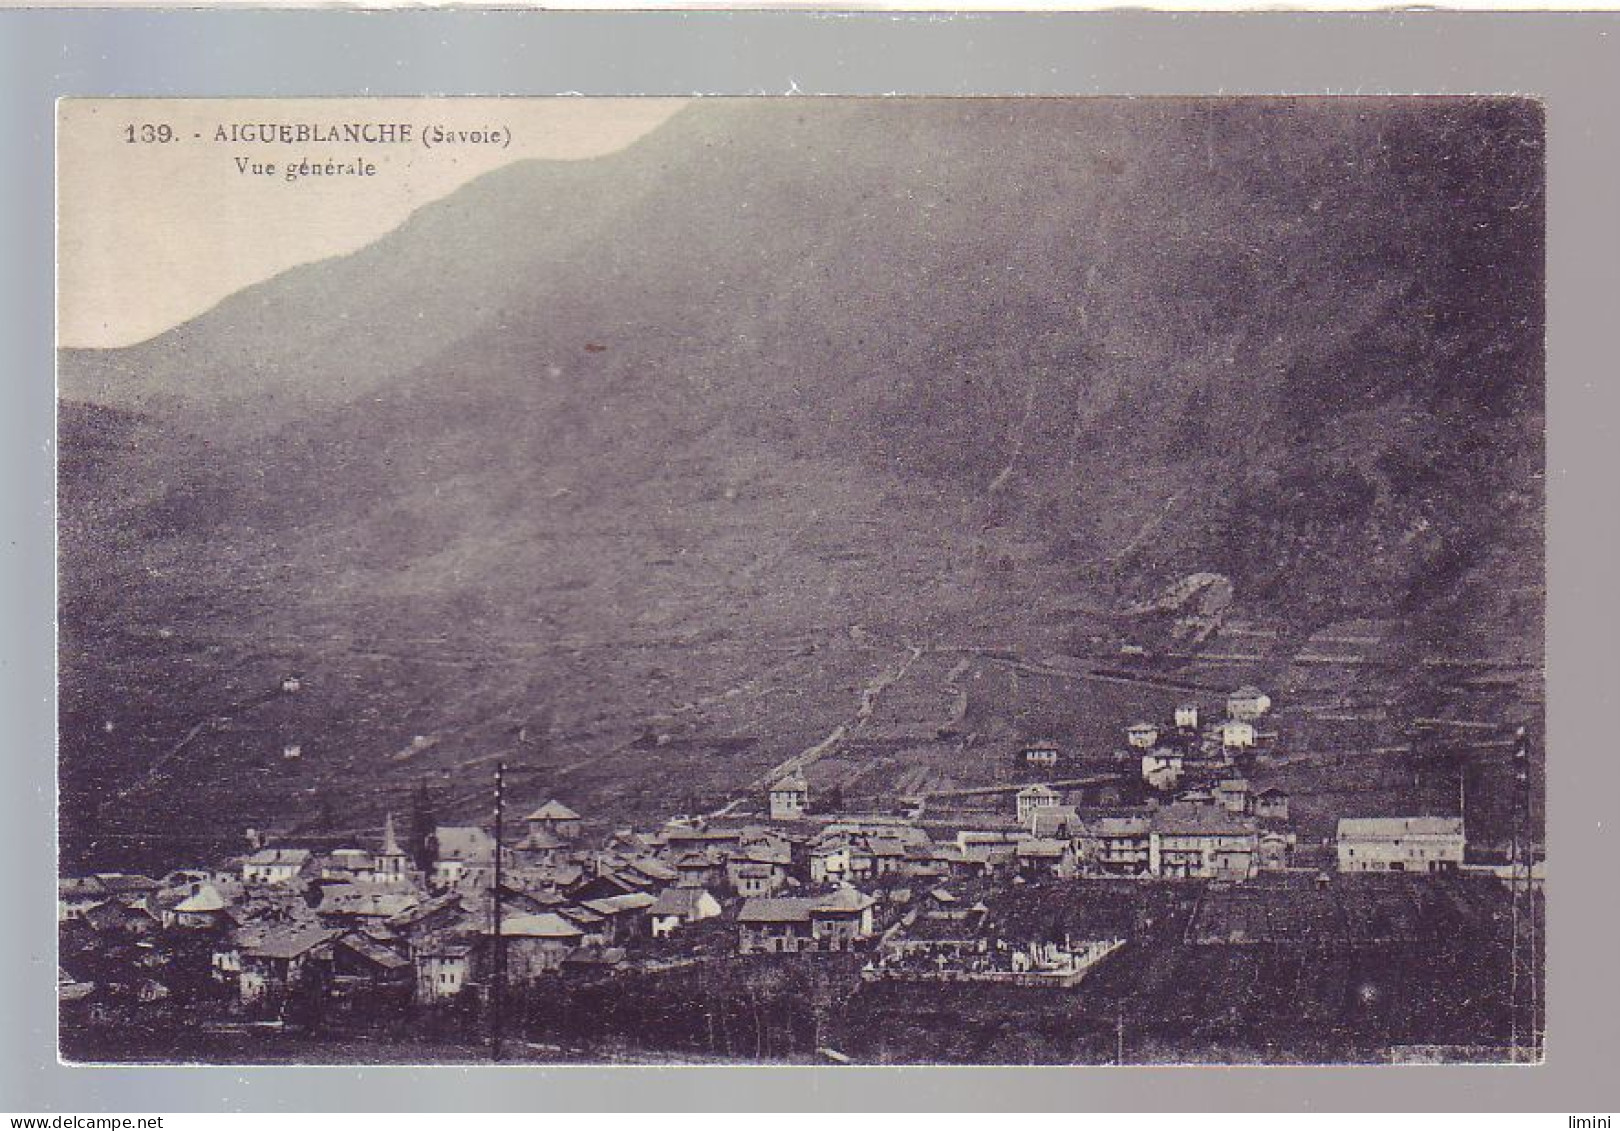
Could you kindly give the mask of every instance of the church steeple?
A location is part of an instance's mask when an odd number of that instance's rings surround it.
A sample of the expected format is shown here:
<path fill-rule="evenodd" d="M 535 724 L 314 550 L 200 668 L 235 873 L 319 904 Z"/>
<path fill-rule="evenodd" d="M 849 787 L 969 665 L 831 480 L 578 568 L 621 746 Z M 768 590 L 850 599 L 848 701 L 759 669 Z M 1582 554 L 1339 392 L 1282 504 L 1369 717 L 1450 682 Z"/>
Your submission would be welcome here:
<path fill-rule="evenodd" d="M 402 874 L 405 870 L 407 859 L 398 843 L 392 814 L 390 811 L 385 819 L 382 847 L 379 856 L 379 871 L 386 875 Z"/>

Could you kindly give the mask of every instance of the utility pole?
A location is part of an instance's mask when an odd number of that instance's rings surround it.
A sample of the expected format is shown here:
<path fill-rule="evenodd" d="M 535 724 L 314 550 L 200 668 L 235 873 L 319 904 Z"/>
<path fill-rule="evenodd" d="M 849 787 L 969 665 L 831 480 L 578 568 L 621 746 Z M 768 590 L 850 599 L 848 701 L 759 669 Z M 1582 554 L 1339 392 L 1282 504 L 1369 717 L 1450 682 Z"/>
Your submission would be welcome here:
<path fill-rule="evenodd" d="M 494 852 L 494 886 L 492 894 L 493 944 L 493 969 L 491 989 L 491 1059 L 499 1063 L 503 1058 L 503 1018 L 506 981 L 506 952 L 503 916 L 503 883 L 504 784 L 505 762 L 497 762 L 495 773 Z"/>
<path fill-rule="evenodd" d="M 1533 879 L 1534 851 L 1530 825 L 1531 805 L 1529 740 L 1524 726 L 1516 730 L 1512 759 L 1514 783 L 1511 856 L 1510 860 L 1511 942 L 1510 1035 L 1512 1060 L 1519 1060 L 1521 996 L 1528 996 L 1524 1032 L 1532 1058 L 1539 1055 L 1539 1000 L 1536 913 L 1536 899 Z M 1528 940 L 1521 938 L 1521 929 L 1528 931 Z M 1528 993 L 1521 989 L 1528 979 Z"/>

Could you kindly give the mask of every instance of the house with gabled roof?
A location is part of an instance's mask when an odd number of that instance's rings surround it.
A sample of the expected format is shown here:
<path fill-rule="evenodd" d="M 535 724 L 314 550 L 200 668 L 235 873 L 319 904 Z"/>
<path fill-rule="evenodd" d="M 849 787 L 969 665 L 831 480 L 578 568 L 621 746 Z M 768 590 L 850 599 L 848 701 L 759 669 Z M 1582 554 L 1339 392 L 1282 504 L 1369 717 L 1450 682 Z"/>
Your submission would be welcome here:
<path fill-rule="evenodd" d="M 446 1001 L 456 997 L 473 982 L 474 945 L 466 935 L 445 932 L 424 937 L 412 947 L 416 1001 L 428 1004 Z"/>
<path fill-rule="evenodd" d="M 530 834 L 543 831 L 560 840 L 571 840 L 577 838 L 580 832 L 583 818 L 578 813 L 559 801 L 553 799 L 546 802 L 525 818 Z"/>
<path fill-rule="evenodd" d="M 59 921 L 65 922 L 80 919 L 87 911 L 110 899 L 110 893 L 95 876 L 77 878 L 66 877 L 59 879 L 58 894 Z"/>
<path fill-rule="evenodd" d="M 813 937 L 819 949 L 836 951 L 847 950 L 874 934 L 876 900 L 852 887 L 842 886 L 829 895 L 813 898 L 809 911 Z"/>
<path fill-rule="evenodd" d="M 586 933 L 575 923 L 554 911 L 509 917 L 502 922 L 500 934 L 503 940 L 508 975 L 517 980 L 528 980 L 557 970 L 568 953 L 581 943 Z"/>
<path fill-rule="evenodd" d="M 1337 828 L 1337 852 L 1339 872 L 1439 872 L 1455 870 L 1463 864 L 1465 852 L 1464 822 L 1462 817 L 1398 816 L 1340 819 Z"/>
<path fill-rule="evenodd" d="M 1160 731 L 1157 725 L 1144 721 L 1131 724 L 1126 730 L 1128 744 L 1133 748 L 1141 750 L 1148 750 L 1153 748 L 1158 742 Z"/>
<path fill-rule="evenodd" d="M 870 876 L 874 870 L 874 859 L 863 846 L 848 840 L 835 842 L 824 843 L 811 850 L 808 857 L 809 879 L 812 884 L 842 883 Z"/>
<path fill-rule="evenodd" d="M 1272 703 L 1270 698 L 1264 691 L 1253 685 L 1246 685 L 1229 694 L 1226 702 L 1227 714 L 1231 719 L 1252 722 L 1259 719 L 1270 710 Z"/>
<path fill-rule="evenodd" d="M 1289 795 L 1283 790 L 1274 786 L 1259 791 L 1254 794 L 1252 801 L 1253 813 L 1258 818 L 1274 821 L 1287 821 L 1289 817 Z"/>
<path fill-rule="evenodd" d="M 900 874 L 915 880 L 933 880 L 948 874 L 949 866 L 938 858 L 937 847 L 931 842 L 919 844 L 906 844 L 904 857 L 899 866 Z"/>
<path fill-rule="evenodd" d="M 514 874 L 520 876 L 525 889 L 530 891 L 545 890 L 560 892 L 571 891 L 589 879 L 581 865 L 574 863 L 556 863 L 543 866 L 526 866 L 514 870 Z"/>
<path fill-rule="evenodd" d="M 645 879 L 640 883 L 634 882 L 629 876 L 613 870 L 599 870 L 593 875 L 582 875 L 578 881 L 566 889 L 566 894 L 577 902 L 607 898 L 645 890 Z"/>
<path fill-rule="evenodd" d="M 402 994 L 410 994 L 414 980 L 413 961 L 399 950 L 384 944 L 359 931 L 351 931 L 336 938 L 332 945 L 332 971 L 334 992 L 373 992 L 394 990 Z"/>
<path fill-rule="evenodd" d="M 1218 723 L 1217 732 L 1222 749 L 1228 753 L 1239 752 L 1253 748 L 1256 743 L 1256 731 L 1252 720 L 1229 718 Z"/>
<path fill-rule="evenodd" d="M 1064 839 L 1031 836 L 1019 841 L 1014 850 L 1019 874 L 1028 878 L 1070 877 L 1076 872 L 1076 865 L 1072 845 Z"/>
<path fill-rule="evenodd" d="M 759 953 L 796 953 L 809 947 L 811 936 L 810 901 L 802 897 L 758 897 L 745 900 L 738 912 L 738 953 L 745 955 Z"/>
<path fill-rule="evenodd" d="M 1263 871 L 1284 871 L 1290 866 L 1293 851 L 1296 844 L 1296 837 L 1294 833 L 1271 828 L 1260 832 L 1258 843 L 1258 868 Z"/>
<path fill-rule="evenodd" d="M 239 983 L 241 999 L 245 1002 L 268 1001 L 273 1005 L 290 990 L 311 979 L 324 983 L 327 973 L 322 964 L 330 961 L 330 942 L 343 932 L 318 926 L 293 925 L 272 927 L 256 934 L 255 941 L 241 949 Z"/>
<path fill-rule="evenodd" d="M 142 895 L 158 889 L 162 886 L 159 882 L 148 877 L 134 874 L 104 872 L 95 874 L 94 878 L 107 894 L 116 896 L 129 895 Z"/>
<path fill-rule="evenodd" d="M 657 847 L 652 837 L 643 834 L 632 828 L 620 828 L 611 833 L 605 843 L 608 848 L 635 857 L 650 855 Z"/>
<path fill-rule="evenodd" d="M 793 846 L 784 840 L 755 841 L 743 846 L 729 856 L 725 865 L 724 883 L 737 894 L 750 897 L 772 895 L 788 884 L 794 865 Z"/>
<path fill-rule="evenodd" d="M 519 865 L 547 866 L 563 859 L 571 848 L 571 842 L 557 835 L 542 825 L 536 825 L 512 848 L 513 856 Z"/>
<path fill-rule="evenodd" d="M 1216 783 L 1212 791 L 1216 803 L 1230 813 L 1241 815 L 1249 811 L 1251 804 L 1251 790 L 1249 782 L 1241 776 L 1224 777 Z"/>
<path fill-rule="evenodd" d="M 1057 742 L 1043 738 L 1026 742 L 1020 747 L 1017 760 L 1020 767 L 1037 770 L 1050 770 L 1056 768 L 1061 760 L 1061 751 Z"/>
<path fill-rule="evenodd" d="M 897 838 L 881 836 L 867 838 L 865 849 L 872 862 L 871 874 L 879 877 L 901 873 L 905 862 L 907 845 Z"/>
<path fill-rule="evenodd" d="M 1176 803 L 1159 809 L 1149 815 L 1150 850 L 1149 871 L 1153 875 L 1174 878 L 1248 879 L 1258 870 L 1258 828 L 1254 819 L 1232 813 L 1220 806 L 1201 806 Z"/>
<path fill-rule="evenodd" d="M 494 865 L 495 855 L 495 840 L 487 831 L 477 826 L 438 826 L 434 833 L 436 856 L 430 881 L 435 888 L 453 887 L 464 884 L 481 884 Z"/>
<path fill-rule="evenodd" d="M 320 866 L 320 878 L 350 882 L 370 880 L 376 873 L 376 859 L 370 851 L 354 847 L 340 847 L 327 854 Z"/>
<path fill-rule="evenodd" d="M 671 822 L 664 827 L 660 834 L 662 845 L 659 855 L 664 860 L 671 863 L 690 852 L 720 850 L 728 852 L 740 846 L 743 840 L 743 830 L 735 828 L 722 828 L 708 825 L 683 822 Z"/>
<path fill-rule="evenodd" d="M 396 934 L 409 940 L 429 935 L 461 922 L 466 914 L 462 894 L 452 891 L 446 891 L 417 902 L 385 920 L 387 926 Z"/>
<path fill-rule="evenodd" d="M 315 911 L 323 923 L 336 927 L 354 927 L 366 922 L 385 922 L 403 914 L 417 905 L 421 900 L 412 890 L 391 886 L 364 884 L 330 884 L 321 889 L 321 901 Z"/>
<path fill-rule="evenodd" d="M 787 883 L 786 872 L 769 863 L 734 858 L 728 865 L 727 875 L 730 886 L 739 895 L 746 897 L 768 896 L 781 890 Z"/>
<path fill-rule="evenodd" d="M 631 858 L 620 871 L 634 876 L 644 881 L 646 889 L 656 891 L 661 890 L 675 883 L 679 877 L 678 871 L 663 862 L 649 856 Z"/>
<path fill-rule="evenodd" d="M 600 852 L 586 858 L 585 862 L 590 870 L 601 876 L 612 876 L 627 891 L 647 891 L 662 885 L 640 869 L 634 866 L 631 861 L 612 853 Z M 666 869 L 678 880 L 679 874 L 673 869 Z"/>
<path fill-rule="evenodd" d="M 1144 782 L 1153 789 L 1165 791 L 1174 789 L 1180 782 L 1184 772 L 1185 760 L 1182 751 L 1170 747 L 1158 746 L 1141 754 L 1141 775 Z"/>
<path fill-rule="evenodd" d="M 245 884 L 261 884 L 270 886 L 291 884 L 301 879 L 311 867 L 312 856 L 309 850 L 297 848 L 269 847 L 255 852 L 244 860 L 242 868 L 242 879 Z"/>
<path fill-rule="evenodd" d="M 971 841 L 959 845 L 959 854 L 952 862 L 952 871 L 954 875 L 965 878 L 992 879 L 1009 877 L 1015 873 L 1018 865 L 1015 843 L 1009 841 Z"/>
<path fill-rule="evenodd" d="M 214 884 L 201 883 L 193 886 L 191 890 L 178 893 L 181 897 L 167 906 L 159 915 L 164 925 L 187 929 L 212 929 L 224 926 L 232 904 Z"/>
<path fill-rule="evenodd" d="M 556 909 L 568 903 L 566 898 L 556 891 L 545 888 L 533 889 L 503 879 L 499 889 L 502 896 L 502 907 L 506 913 L 517 914 L 537 913 Z"/>
<path fill-rule="evenodd" d="M 1030 832 L 1036 837 L 1053 837 L 1069 840 L 1082 823 L 1078 809 L 1070 804 L 1040 808 L 1033 814 Z"/>
<path fill-rule="evenodd" d="M 57 984 L 58 1003 L 64 1011 L 89 1014 L 89 1000 L 98 988 L 94 982 L 78 980 L 64 970 L 59 968 Z"/>
<path fill-rule="evenodd" d="M 842 887 L 831 893 L 818 896 L 764 897 L 745 900 L 737 913 L 739 954 L 771 953 L 832 952 L 848 950 L 871 936 L 874 932 L 876 900 L 852 888 Z"/>
<path fill-rule="evenodd" d="M 803 817 L 808 808 L 809 794 L 807 779 L 801 769 L 794 768 L 771 785 L 768 792 L 769 812 L 773 820 L 795 820 Z"/>
<path fill-rule="evenodd" d="M 609 928 L 606 924 L 606 917 L 580 903 L 565 903 L 555 905 L 548 909 L 580 929 L 583 941 L 605 942 Z"/>
<path fill-rule="evenodd" d="M 665 890 L 647 910 L 652 938 L 667 938 L 681 928 L 691 923 L 719 916 L 723 910 L 718 900 L 706 890 L 690 888 L 670 888 Z"/>
<path fill-rule="evenodd" d="M 161 925 L 158 917 L 148 908 L 145 894 L 111 898 L 83 912 L 79 919 L 98 933 L 122 934 L 140 937 L 152 934 Z"/>
<path fill-rule="evenodd" d="M 1148 873 L 1151 867 L 1151 833 L 1146 815 L 1131 813 L 1121 813 L 1087 818 L 1080 820 L 1072 835 L 1082 869 L 1089 875 L 1116 876 L 1133 876 Z"/>
<path fill-rule="evenodd" d="M 674 866 L 678 876 L 676 883 L 677 887 L 706 888 L 718 886 L 725 874 L 725 854 L 712 850 L 686 852 L 674 861 Z"/>
<path fill-rule="evenodd" d="M 580 905 L 603 918 L 598 932 L 606 944 L 611 945 L 646 933 L 645 927 L 649 909 L 657 902 L 657 898 L 645 892 L 633 892 L 620 895 L 586 901 Z"/>
<path fill-rule="evenodd" d="M 1037 783 L 1018 791 L 1015 797 L 1015 812 L 1018 823 L 1026 828 L 1031 826 L 1035 810 L 1060 805 L 1062 798 L 1057 792 L 1045 784 Z"/>

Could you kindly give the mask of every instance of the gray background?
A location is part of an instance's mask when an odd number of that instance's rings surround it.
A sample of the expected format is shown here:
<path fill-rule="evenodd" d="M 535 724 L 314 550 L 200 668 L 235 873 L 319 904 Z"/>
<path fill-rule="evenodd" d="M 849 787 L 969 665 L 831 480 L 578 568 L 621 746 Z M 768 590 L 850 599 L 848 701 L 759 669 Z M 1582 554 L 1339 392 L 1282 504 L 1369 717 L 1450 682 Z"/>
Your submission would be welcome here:
<path fill-rule="evenodd" d="M 0 801 L 5 928 L 0 929 L 0 1109 L 41 1112 L 248 1110 L 535 1110 L 585 1107 L 1408 1110 L 1613 1111 L 1619 1062 L 1614 807 L 1617 789 L 1614 569 L 1617 387 L 1611 362 L 1620 280 L 1620 16 L 1420 13 L 1393 15 L 910 15 L 782 13 L 250 12 L 0 11 L 0 345 L 7 433 L 0 517 L 0 709 L 8 771 Z M 1543 1067 L 1280 1069 L 394 1069 L 62 1068 L 54 1060 L 52 345 L 52 100 L 61 95 L 786 93 L 847 94 L 1531 93 L 1546 99 L 1549 131 L 1549 398 L 1550 964 L 1548 1061 Z"/>

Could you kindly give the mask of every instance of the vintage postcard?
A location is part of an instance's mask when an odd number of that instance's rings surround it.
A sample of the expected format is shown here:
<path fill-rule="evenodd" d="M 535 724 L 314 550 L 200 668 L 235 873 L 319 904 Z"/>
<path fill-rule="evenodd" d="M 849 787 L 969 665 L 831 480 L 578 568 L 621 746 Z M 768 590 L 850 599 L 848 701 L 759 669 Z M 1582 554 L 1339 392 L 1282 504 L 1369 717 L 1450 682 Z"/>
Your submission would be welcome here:
<path fill-rule="evenodd" d="M 70 1062 L 786 1064 L 1536 1063 L 1542 1059 L 1544 919 L 1544 121 L 1525 98 L 785 98 L 65 100 L 58 107 L 59 1053 Z"/>

